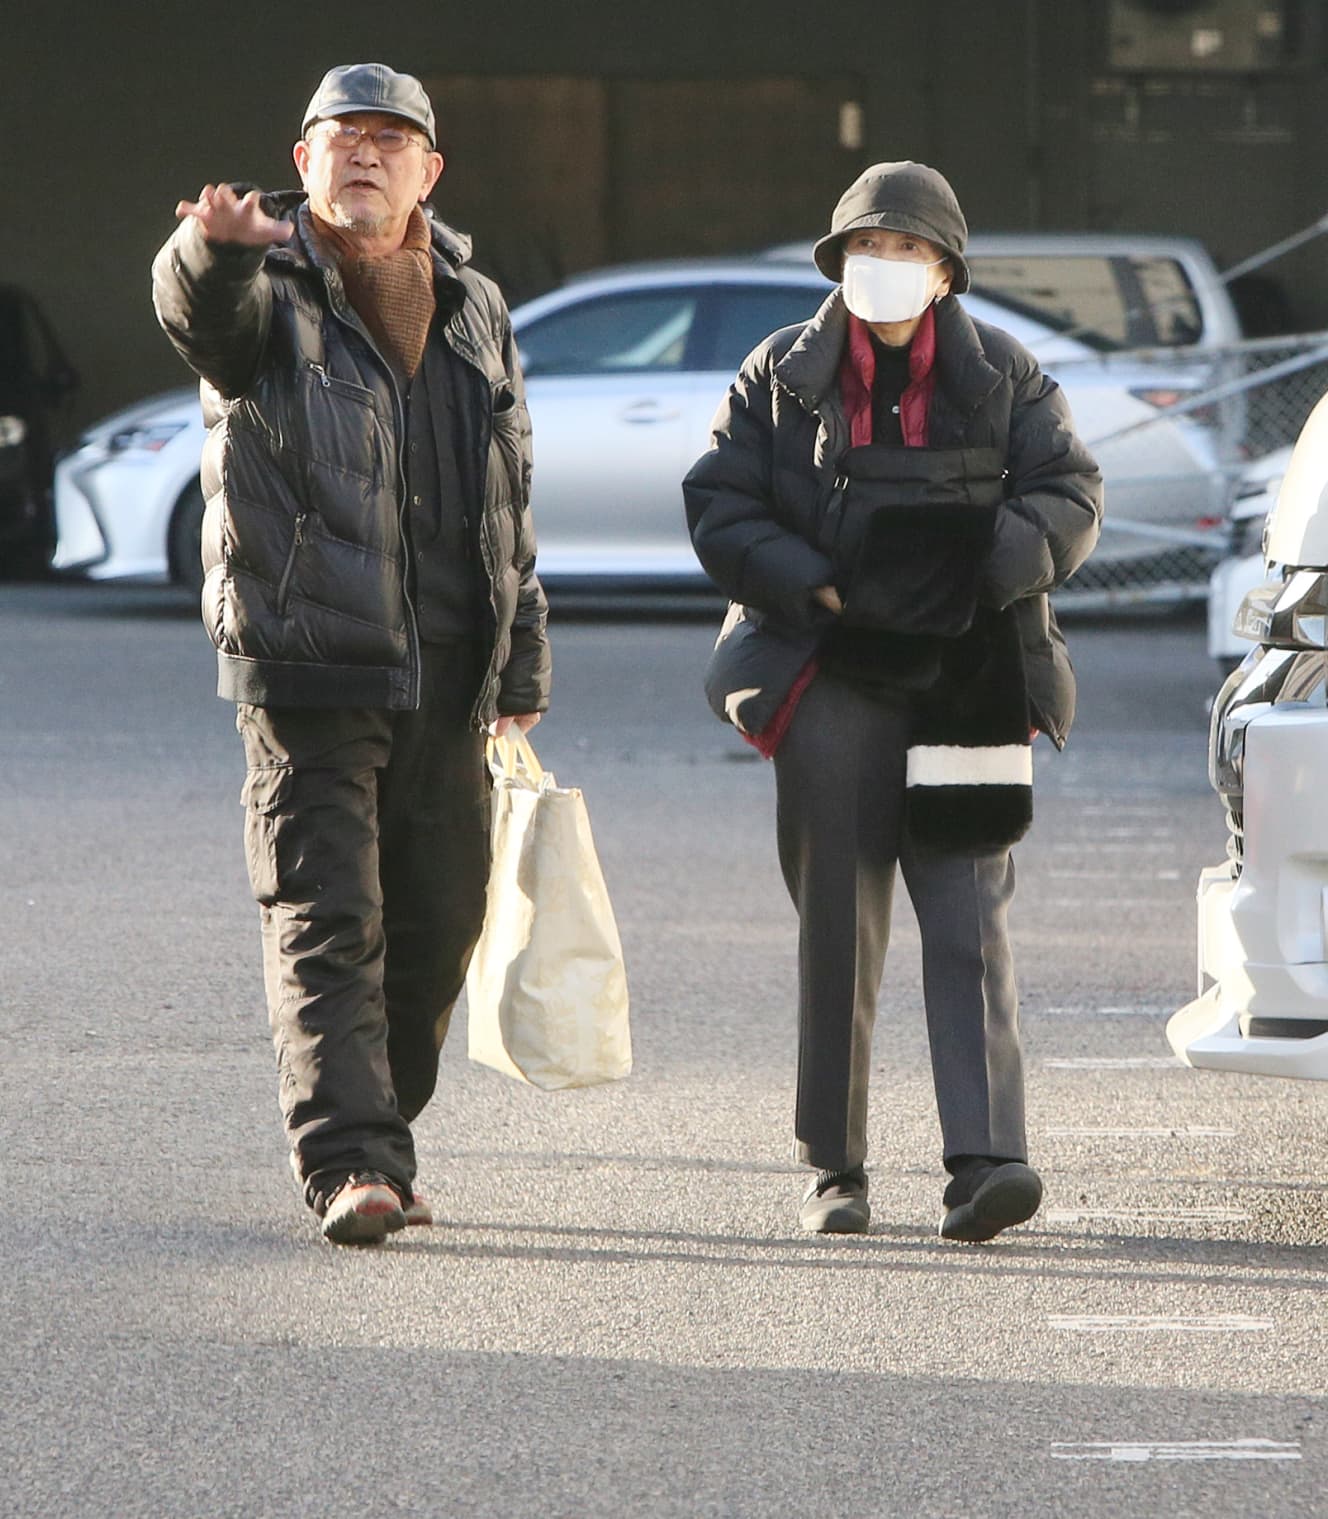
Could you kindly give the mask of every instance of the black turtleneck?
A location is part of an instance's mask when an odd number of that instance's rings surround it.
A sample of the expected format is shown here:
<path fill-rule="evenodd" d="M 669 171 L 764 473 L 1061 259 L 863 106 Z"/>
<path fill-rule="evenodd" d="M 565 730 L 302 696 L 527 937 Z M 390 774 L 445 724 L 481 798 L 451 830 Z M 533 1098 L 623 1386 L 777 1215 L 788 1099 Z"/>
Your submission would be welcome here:
<path fill-rule="evenodd" d="M 910 380 L 909 370 L 910 346 L 888 347 L 873 334 L 871 341 L 876 366 L 872 394 L 873 443 L 900 447 L 904 443 L 900 413 L 900 399 Z"/>

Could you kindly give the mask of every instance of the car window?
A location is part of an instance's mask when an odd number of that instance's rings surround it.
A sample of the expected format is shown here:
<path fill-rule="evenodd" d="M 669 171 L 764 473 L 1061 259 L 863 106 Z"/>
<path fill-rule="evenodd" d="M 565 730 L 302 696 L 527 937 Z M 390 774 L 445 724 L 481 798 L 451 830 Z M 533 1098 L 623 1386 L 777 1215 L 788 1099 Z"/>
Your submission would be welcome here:
<path fill-rule="evenodd" d="M 697 369 L 735 373 L 749 353 L 765 338 L 778 329 L 811 318 L 822 303 L 830 286 L 790 285 L 714 286 L 700 316 L 692 362 Z"/>
<path fill-rule="evenodd" d="M 1124 266 L 1123 277 L 1137 279 L 1144 309 L 1148 312 L 1153 335 L 1146 340 L 1170 346 L 1181 346 L 1197 342 L 1203 334 L 1202 313 L 1186 272 L 1174 259 L 1160 256 L 1151 258 L 1134 258 L 1116 261 Z"/>
<path fill-rule="evenodd" d="M 517 339 L 526 377 L 553 375 L 585 375 L 643 371 L 682 370 L 698 304 L 699 291 L 690 288 L 617 293 L 591 297 L 523 324 Z"/>
<path fill-rule="evenodd" d="M 1001 256 L 974 254 L 969 258 L 974 290 L 1100 350 L 1158 346 L 1177 346 L 1198 341 L 1203 332 L 1199 304 L 1185 270 L 1178 261 L 1168 256 L 1047 254 Z"/>

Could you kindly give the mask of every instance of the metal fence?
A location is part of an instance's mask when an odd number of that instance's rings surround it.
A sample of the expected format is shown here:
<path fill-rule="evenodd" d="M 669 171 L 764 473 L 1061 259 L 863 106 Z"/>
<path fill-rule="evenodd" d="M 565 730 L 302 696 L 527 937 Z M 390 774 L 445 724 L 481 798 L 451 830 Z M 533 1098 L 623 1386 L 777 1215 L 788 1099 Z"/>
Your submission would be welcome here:
<path fill-rule="evenodd" d="M 1313 407 L 1328 390 L 1328 332 L 1247 341 L 1218 349 L 1160 349 L 1103 355 L 1101 359 L 1045 364 L 1069 394 L 1083 437 L 1103 466 L 1107 508 L 1099 549 L 1057 594 L 1057 604 L 1085 609 L 1142 602 L 1175 602 L 1205 598 L 1210 574 L 1231 544 L 1230 508 L 1252 465 L 1273 451 L 1292 444 Z M 1143 414 L 1124 424 L 1095 432 L 1079 418 L 1081 398 L 1091 412 L 1097 395 L 1107 396 L 1116 412 L 1131 405 L 1128 393 L 1144 403 L 1131 408 Z"/>

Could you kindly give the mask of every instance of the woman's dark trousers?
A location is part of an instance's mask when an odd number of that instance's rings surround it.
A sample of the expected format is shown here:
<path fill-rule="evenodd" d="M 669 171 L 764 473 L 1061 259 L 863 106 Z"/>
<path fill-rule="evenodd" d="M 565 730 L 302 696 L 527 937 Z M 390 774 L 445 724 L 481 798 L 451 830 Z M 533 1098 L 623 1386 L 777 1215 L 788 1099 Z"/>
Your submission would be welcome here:
<path fill-rule="evenodd" d="M 978 1155 L 1026 1159 L 1022 1067 L 1015 986 L 1006 920 L 1015 874 L 1008 850 L 980 856 L 922 851 L 912 845 L 904 822 L 906 757 L 912 718 L 907 696 L 879 700 L 820 674 L 804 694 L 776 756 L 779 853 L 785 880 L 799 915 L 799 1050 L 795 1128 L 795 1156 L 817 1169 L 840 1170 L 858 1166 L 867 1155 L 866 1118 L 872 1035 L 887 946 L 896 862 L 901 870 L 920 927 L 926 1015 L 944 1156 Z"/>
<path fill-rule="evenodd" d="M 240 707 L 236 721 L 247 751 L 245 855 L 261 917 L 266 993 L 280 1079 L 280 1104 L 298 1180 L 310 1205 L 321 1214 L 332 1191 L 353 1171 L 377 1170 L 406 1190 L 416 1174 L 410 1125 L 434 1092 L 442 1043 L 483 921 L 489 858 L 489 790 L 481 736 L 470 729 L 470 712 L 479 686 L 478 651 L 470 642 L 424 646 L 421 705 L 416 711 Z"/>

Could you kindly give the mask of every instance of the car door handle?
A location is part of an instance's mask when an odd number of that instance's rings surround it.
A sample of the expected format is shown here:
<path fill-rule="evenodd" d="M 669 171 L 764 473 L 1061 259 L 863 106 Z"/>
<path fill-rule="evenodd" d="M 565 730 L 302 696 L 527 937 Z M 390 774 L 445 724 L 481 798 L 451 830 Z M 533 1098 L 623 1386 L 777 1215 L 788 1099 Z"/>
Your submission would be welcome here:
<path fill-rule="evenodd" d="M 646 424 L 670 421 L 679 419 L 682 412 L 678 409 L 667 409 L 658 400 L 649 399 L 636 402 L 626 407 L 620 414 L 622 420 L 630 424 Z"/>

